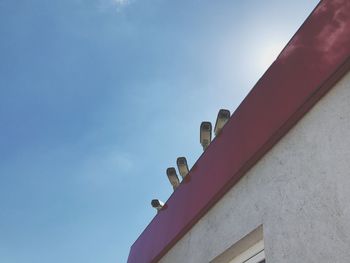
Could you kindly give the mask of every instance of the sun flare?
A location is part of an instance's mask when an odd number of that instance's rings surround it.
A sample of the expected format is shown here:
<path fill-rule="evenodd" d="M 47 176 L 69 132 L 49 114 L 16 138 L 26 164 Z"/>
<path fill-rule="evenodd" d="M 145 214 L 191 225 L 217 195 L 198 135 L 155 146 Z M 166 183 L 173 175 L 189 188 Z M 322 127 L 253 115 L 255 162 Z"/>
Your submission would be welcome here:
<path fill-rule="evenodd" d="M 257 64 L 259 68 L 259 69 L 264 70 L 264 71 L 268 69 L 270 65 L 274 62 L 284 47 L 286 43 L 282 41 L 272 41 L 263 45 L 261 50 L 257 56 Z"/>

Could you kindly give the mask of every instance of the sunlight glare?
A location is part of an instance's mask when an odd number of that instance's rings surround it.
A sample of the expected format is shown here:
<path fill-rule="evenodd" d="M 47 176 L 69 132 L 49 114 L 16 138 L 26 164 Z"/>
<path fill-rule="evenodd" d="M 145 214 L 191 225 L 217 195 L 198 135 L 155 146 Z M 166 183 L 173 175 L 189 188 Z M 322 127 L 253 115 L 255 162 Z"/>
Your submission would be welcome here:
<path fill-rule="evenodd" d="M 257 65 L 260 71 L 261 70 L 266 71 L 275 60 L 280 53 L 284 47 L 286 43 L 282 41 L 271 41 L 267 43 L 266 43 L 260 46 L 262 47 L 260 51 L 257 55 Z"/>

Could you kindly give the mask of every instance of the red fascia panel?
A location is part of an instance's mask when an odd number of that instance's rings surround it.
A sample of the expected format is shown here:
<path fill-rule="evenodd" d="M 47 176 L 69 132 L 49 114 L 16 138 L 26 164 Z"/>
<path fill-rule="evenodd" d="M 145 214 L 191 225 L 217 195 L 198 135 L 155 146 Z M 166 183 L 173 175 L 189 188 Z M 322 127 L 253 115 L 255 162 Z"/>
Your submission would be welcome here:
<path fill-rule="evenodd" d="M 275 61 L 257 83 L 235 112 L 220 134 L 210 145 L 191 170 L 188 177 L 172 195 L 166 203 L 166 208 L 159 212 L 132 246 L 127 263 L 142 263 L 157 262 L 176 242 L 180 240 L 209 209 L 283 136 L 290 130 L 293 126 L 350 68 L 350 0 L 324 0 L 319 4 L 297 32 Z"/>

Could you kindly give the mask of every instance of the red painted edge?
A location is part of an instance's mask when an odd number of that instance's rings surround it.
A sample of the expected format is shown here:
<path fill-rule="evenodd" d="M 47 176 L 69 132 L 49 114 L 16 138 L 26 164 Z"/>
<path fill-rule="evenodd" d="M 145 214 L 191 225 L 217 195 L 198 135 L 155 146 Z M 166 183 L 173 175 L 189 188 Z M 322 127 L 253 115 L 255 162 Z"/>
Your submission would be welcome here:
<path fill-rule="evenodd" d="M 196 222 L 283 136 L 287 133 L 302 116 L 350 69 L 350 2 L 346 0 L 323 0 L 315 9 L 300 28 L 276 60 L 257 83 L 234 113 L 222 132 L 210 145 L 206 151 L 200 158 L 190 172 L 189 179 L 180 186 L 167 202 L 167 208 L 158 213 L 132 246 L 127 263 L 156 262 L 193 227 Z"/>

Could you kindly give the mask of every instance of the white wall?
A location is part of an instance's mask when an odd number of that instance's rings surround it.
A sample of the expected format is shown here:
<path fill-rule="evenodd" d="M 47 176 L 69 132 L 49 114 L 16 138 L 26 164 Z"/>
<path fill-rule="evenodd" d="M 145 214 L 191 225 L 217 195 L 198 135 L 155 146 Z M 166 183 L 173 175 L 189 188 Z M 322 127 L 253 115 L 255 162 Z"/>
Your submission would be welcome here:
<path fill-rule="evenodd" d="M 268 263 L 298 263 L 302 262 L 313 263 L 350 263 L 350 73 L 348 73 L 329 93 L 316 104 L 312 110 L 241 179 L 165 256 L 159 262 L 166 263 L 189 262 L 198 263 L 209 262 L 260 225 L 263 225 L 266 259 Z"/>

